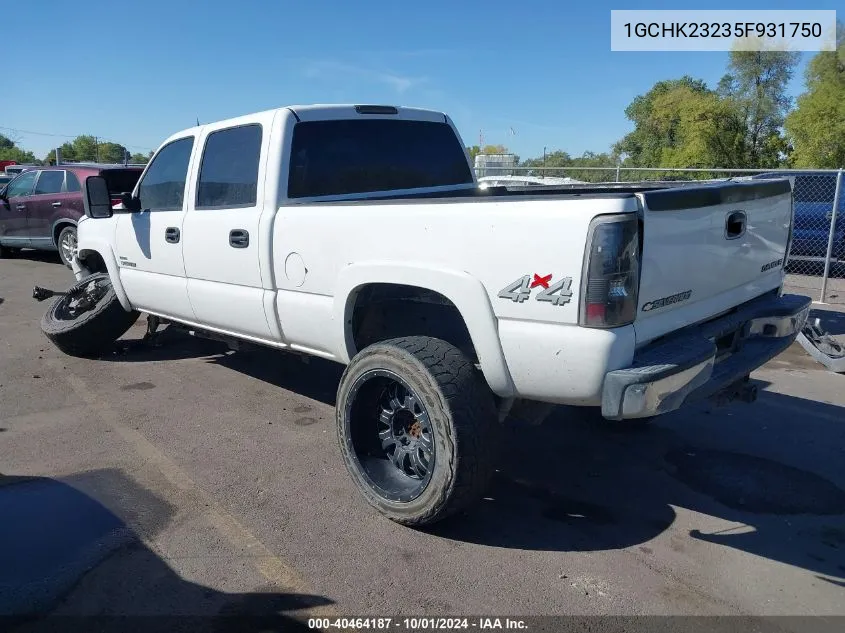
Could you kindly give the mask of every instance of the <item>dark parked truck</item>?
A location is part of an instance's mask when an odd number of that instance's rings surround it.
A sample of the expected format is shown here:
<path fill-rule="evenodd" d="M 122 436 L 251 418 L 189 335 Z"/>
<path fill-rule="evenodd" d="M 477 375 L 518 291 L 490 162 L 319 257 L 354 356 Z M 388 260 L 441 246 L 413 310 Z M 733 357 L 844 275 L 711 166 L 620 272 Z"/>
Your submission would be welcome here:
<path fill-rule="evenodd" d="M 119 204 L 121 193 L 132 191 L 140 176 L 142 168 L 111 165 L 61 165 L 48 167 L 36 167 L 20 173 L 0 191 L 0 257 L 7 256 L 23 248 L 46 250 L 57 250 L 63 262 L 70 267 L 77 243 L 77 223 L 84 214 L 81 183 L 89 176 L 100 175 L 105 179 L 114 204 Z"/>
<path fill-rule="evenodd" d="M 383 514 L 406 525 L 436 522 L 479 498 L 494 468 L 502 420 L 538 420 L 556 403 L 592 408 L 612 424 L 637 424 L 707 397 L 754 399 L 749 374 L 790 345 L 806 320 L 810 299 L 782 293 L 784 258 L 791 228 L 792 198 L 788 180 L 718 184 L 536 187 L 517 192 L 498 187 L 479 189 L 462 142 L 450 118 L 441 112 L 388 106 L 313 106 L 281 108 L 184 130 L 172 136 L 159 149 L 120 210 L 111 207 L 107 181 L 93 176 L 86 183 L 87 216 L 79 224 L 79 249 L 72 265 L 79 281 L 46 312 L 41 328 L 56 345 L 70 354 L 95 355 L 109 348 L 142 312 L 211 336 L 321 357 L 346 365 L 336 396 L 338 452 L 363 497 Z"/>
<path fill-rule="evenodd" d="M 808 171 L 806 172 L 776 172 L 757 175 L 752 179 L 776 179 L 789 178 L 793 183 L 794 227 L 788 262 L 824 262 L 829 244 L 831 225 L 835 221 L 831 254 L 831 260 L 834 264 L 845 263 L 845 191 L 839 194 L 838 209 L 834 209 L 837 185 L 837 172 Z"/>

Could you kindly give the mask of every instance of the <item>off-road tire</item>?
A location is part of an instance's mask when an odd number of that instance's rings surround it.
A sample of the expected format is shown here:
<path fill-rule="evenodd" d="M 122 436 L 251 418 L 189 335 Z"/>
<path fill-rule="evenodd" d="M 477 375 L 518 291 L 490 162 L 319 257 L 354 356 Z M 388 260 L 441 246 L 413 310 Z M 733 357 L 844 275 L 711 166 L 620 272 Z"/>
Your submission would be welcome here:
<path fill-rule="evenodd" d="M 62 295 L 54 301 L 41 320 L 41 330 L 57 347 L 68 355 L 87 357 L 95 356 L 105 351 L 132 326 L 139 316 L 137 311 L 126 312 L 119 302 L 113 288 L 109 285 L 108 290 L 93 308 L 81 314 L 78 318 L 71 320 L 60 319 L 55 315 L 65 299 Z M 68 293 L 94 280 L 103 278 L 108 279 L 108 273 L 97 273 L 78 282 L 69 288 Z"/>
<path fill-rule="evenodd" d="M 414 336 L 388 340 L 371 345 L 355 356 L 344 372 L 338 390 L 336 408 L 337 433 L 343 460 L 353 480 L 367 501 L 388 519 L 409 526 L 421 526 L 432 524 L 464 509 L 480 499 L 493 473 L 502 428 L 497 418 L 493 395 L 480 372 L 464 353 L 446 341 L 424 336 Z M 344 421 L 351 406 L 350 391 L 360 376 L 373 369 L 386 369 L 401 377 L 416 393 L 426 407 L 431 423 L 435 448 L 434 462 L 430 480 L 417 497 L 407 502 L 397 502 L 387 498 L 369 482 L 356 455 L 348 425 Z"/>

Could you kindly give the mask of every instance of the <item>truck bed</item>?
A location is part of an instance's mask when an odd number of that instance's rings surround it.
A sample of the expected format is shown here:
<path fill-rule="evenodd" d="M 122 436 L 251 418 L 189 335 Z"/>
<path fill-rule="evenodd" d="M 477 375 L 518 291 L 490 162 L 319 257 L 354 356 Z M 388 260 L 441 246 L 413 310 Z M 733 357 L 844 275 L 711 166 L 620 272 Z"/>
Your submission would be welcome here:
<path fill-rule="evenodd" d="M 695 206 L 704 206 L 721 203 L 738 196 L 745 199 L 742 193 L 746 192 L 754 198 L 774 195 L 790 190 L 788 179 L 759 182 L 723 180 L 719 181 L 645 181 L 629 183 L 608 183 L 510 187 L 498 186 L 484 189 L 462 186 L 443 190 L 408 193 L 376 193 L 364 196 L 358 196 L 332 201 L 342 204 L 400 200 L 463 200 L 473 198 L 481 200 L 499 199 L 505 197 L 533 198 L 544 199 L 550 196 L 571 197 L 630 198 L 639 193 L 661 192 L 659 196 L 646 196 L 649 207 L 665 206 L 670 201 L 681 205 L 697 199 Z M 321 201 L 292 201 L 287 204 L 326 204 L 331 202 Z M 663 204 L 654 204 L 658 197 Z"/>

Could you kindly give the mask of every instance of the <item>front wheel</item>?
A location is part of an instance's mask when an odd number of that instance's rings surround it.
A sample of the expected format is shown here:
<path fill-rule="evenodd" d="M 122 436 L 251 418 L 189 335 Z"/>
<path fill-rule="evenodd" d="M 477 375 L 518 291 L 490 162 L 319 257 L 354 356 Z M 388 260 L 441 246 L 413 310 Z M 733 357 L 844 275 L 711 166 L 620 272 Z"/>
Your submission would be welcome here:
<path fill-rule="evenodd" d="M 57 244 L 61 261 L 69 268 L 72 268 L 72 261 L 77 249 L 77 235 L 76 228 L 72 226 L 65 226 L 58 235 Z"/>
<path fill-rule="evenodd" d="M 345 371 L 339 385 L 336 408 L 338 437 L 343 460 L 355 483 L 368 502 L 386 517 L 401 524 L 416 526 L 431 524 L 463 509 L 480 498 L 493 470 L 501 427 L 496 416 L 493 397 L 480 372 L 462 351 L 444 340 L 416 336 L 389 340 L 371 345 L 355 356 Z"/>
<path fill-rule="evenodd" d="M 129 329 L 139 316 L 137 311 L 126 312 L 119 302 L 107 273 L 98 273 L 76 283 L 63 295 L 54 302 L 42 318 L 41 325 L 42 332 L 60 349 L 67 354 L 77 356 L 94 356 L 106 350 Z"/>

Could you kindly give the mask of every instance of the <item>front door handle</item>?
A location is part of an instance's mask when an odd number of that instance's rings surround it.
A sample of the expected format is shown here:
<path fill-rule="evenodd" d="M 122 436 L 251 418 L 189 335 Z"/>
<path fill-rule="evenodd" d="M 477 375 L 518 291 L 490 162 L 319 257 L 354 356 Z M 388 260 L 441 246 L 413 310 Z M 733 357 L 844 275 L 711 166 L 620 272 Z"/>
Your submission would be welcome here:
<path fill-rule="evenodd" d="M 229 244 L 234 248 L 246 248 L 249 244 L 249 235 L 248 231 L 241 229 L 232 229 L 229 234 Z"/>
<path fill-rule="evenodd" d="M 25 210 L 26 208 L 27 207 L 23 204 L 18 204 L 17 206 L 16 204 L 16 209 L 19 210 Z"/>
<path fill-rule="evenodd" d="M 175 227 L 168 227 L 165 231 L 165 241 L 169 243 L 178 243 L 180 240 L 180 230 Z"/>
<path fill-rule="evenodd" d="M 59 207 L 61 206 L 61 202 L 59 201 L 58 201 L 51 203 L 51 206 L 55 207 Z"/>

